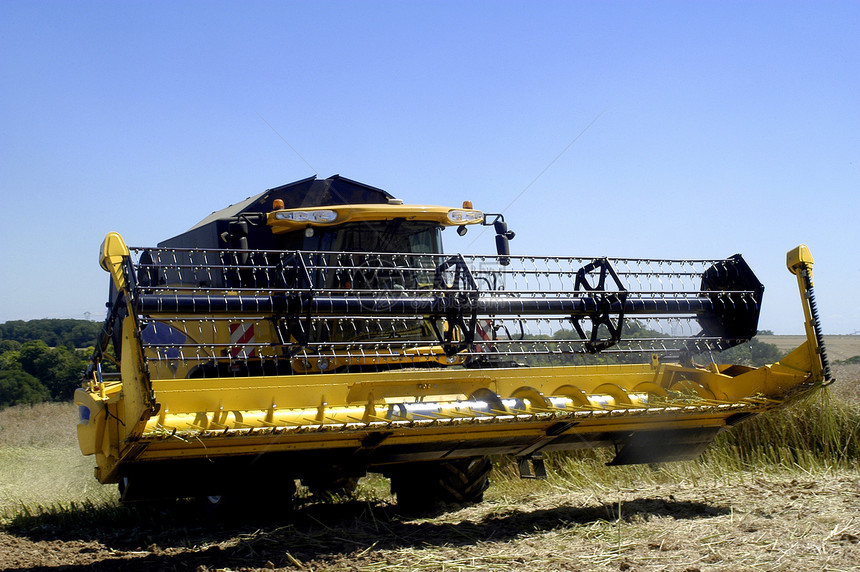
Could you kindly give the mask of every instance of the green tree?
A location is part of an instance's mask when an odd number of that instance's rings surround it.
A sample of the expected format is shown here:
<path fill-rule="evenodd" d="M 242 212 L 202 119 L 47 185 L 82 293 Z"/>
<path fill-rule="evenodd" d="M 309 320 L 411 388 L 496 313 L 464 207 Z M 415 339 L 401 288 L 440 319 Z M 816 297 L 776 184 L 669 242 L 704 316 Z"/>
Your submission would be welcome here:
<path fill-rule="evenodd" d="M 13 321 L 0 324 L 0 372 L 3 376 L 3 397 L 0 404 L 31 403 L 37 401 L 70 399 L 78 386 L 92 351 L 92 345 L 102 324 L 80 320 L 33 320 L 29 321 Z M 74 348 L 90 346 L 87 354 Z"/>
<path fill-rule="evenodd" d="M 719 363 L 731 363 L 757 367 L 776 362 L 783 358 L 784 354 L 773 344 L 766 343 L 754 338 L 748 342 L 734 347 L 719 353 L 714 353 L 714 360 Z M 699 358 L 709 361 L 711 357 L 706 354 L 701 354 Z"/>
<path fill-rule="evenodd" d="M 783 353 L 776 345 L 762 342 L 754 338 L 750 342 L 750 348 L 752 364 L 758 367 L 778 361 L 784 357 Z"/>
<path fill-rule="evenodd" d="M 24 404 L 32 404 L 42 402 L 50 399 L 50 392 L 33 376 L 19 369 L 9 369 L 0 371 L 0 407 Z"/>
<path fill-rule="evenodd" d="M 14 369 L 23 370 L 20 360 L 20 343 L 19 346 L 19 350 L 5 351 L 0 355 L 0 370 L 9 370 Z"/>
<path fill-rule="evenodd" d="M 23 371 L 38 379 L 48 390 L 52 399 L 57 400 L 70 399 L 75 389 L 79 386 L 81 378 L 87 366 L 87 359 L 84 354 L 63 346 L 50 348 L 41 340 L 24 343 L 21 348 L 19 359 Z"/>
<path fill-rule="evenodd" d="M 100 322 L 84 320 L 64 319 L 43 319 L 37 320 L 23 321 L 19 320 L 6 322 L 0 325 L 0 340 L 12 340 L 22 343 L 39 340 L 44 341 L 50 348 L 63 345 L 72 348 L 81 348 L 93 345 L 102 326 Z"/>
<path fill-rule="evenodd" d="M 4 354 L 8 352 L 15 352 L 21 349 L 21 343 L 15 340 L 0 340 L 0 355 Z"/>

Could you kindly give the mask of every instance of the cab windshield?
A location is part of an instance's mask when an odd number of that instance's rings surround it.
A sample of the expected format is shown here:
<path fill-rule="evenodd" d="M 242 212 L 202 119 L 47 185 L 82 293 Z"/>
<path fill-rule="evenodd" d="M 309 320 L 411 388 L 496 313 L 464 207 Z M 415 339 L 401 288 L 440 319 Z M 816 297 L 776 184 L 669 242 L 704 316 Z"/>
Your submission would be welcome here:
<path fill-rule="evenodd" d="M 332 228 L 310 228 L 314 232 L 300 231 L 292 233 L 284 246 L 288 249 L 295 249 L 309 251 L 361 252 L 408 253 L 433 254 L 442 252 L 441 237 L 441 228 L 432 222 L 410 221 L 403 219 L 395 219 L 388 221 L 370 221 L 350 223 Z"/>

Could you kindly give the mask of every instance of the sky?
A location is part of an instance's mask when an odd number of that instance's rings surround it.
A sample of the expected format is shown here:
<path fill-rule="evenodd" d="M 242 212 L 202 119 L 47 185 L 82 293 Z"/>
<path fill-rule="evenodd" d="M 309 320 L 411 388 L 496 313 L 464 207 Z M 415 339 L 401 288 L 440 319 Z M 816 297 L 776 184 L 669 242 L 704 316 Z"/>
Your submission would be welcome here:
<path fill-rule="evenodd" d="M 208 214 L 273 187 L 311 176 L 341 175 L 386 190 L 407 202 L 458 206 L 467 199 L 486 212 L 502 212 L 517 236 L 510 246 L 515 254 L 669 258 L 723 258 L 741 252 L 766 288 L 759 327 L 782 335 L 803 333 L 803 318 L 796 282 L 785 268 L 785 252 L 804 242 L 815 256 L 815 289 L 825 334 L 860 333 L 860 2 L 478 1 L 160 1 L 134 2 L 2 0 L 0 10 L 0 321 L 45 318 L 103 318 L 109 278 L 98 266 L 98 248 L 106 233 L 117 230 L 130 245 L 149 246 L 186 230 Z M 447 252 L 493 253 L 493 234 L 445 234 Z"/>

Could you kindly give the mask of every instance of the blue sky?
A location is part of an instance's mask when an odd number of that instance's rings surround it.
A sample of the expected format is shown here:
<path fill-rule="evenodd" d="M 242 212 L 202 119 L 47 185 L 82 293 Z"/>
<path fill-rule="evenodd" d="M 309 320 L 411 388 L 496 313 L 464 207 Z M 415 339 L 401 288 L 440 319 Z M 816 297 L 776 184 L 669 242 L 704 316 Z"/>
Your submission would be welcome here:
<path fill-rule="evenodd" d="M 826 334 L 860 331 L 860 230 L 860 2 L 379 2 L 25 1 L 0 1 L 0 209 L 0 320 L 47 318 L 102 318 L 108 279 L 97 263 L 97 249 L 107 231 L 119 231 L 131 245 L 150 245 L 183 231 L 209 213 L 275 186 L 310 176 L 338 174 L 385 189 L 407 202 L 458 205 L 466 198 L 485 211 L 502 210 L 517 235 L 511 249 L 522 254 L 707 258 L 743 253 L 766 287 L 760 328 L 786 334 L 803 332 L 796 284 L 785 268 L 785 251 L 803 242 L 815 255 L 816 290 Z M 448 251 L 492 252 L 492 235 L 446 235 Z"/>

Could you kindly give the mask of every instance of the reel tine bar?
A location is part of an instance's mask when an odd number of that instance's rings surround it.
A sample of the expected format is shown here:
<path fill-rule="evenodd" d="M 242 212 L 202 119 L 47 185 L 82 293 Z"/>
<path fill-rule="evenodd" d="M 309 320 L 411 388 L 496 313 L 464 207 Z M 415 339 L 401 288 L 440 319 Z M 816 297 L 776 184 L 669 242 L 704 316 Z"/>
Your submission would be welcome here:
<path fill-rule="evenodd" d="M 419 365 L 528 363 L 542 364 L 590 353 L 613 353 L 621 360 L 640 354 L 679 355 L 726 349 L 755 335 L 763 288 L 739 254 L 724 260 L 678 260 L 560 257 L 474 256 L 431 254 L 134 248 L 127 272 L 131 299 L 147 359 L 174 374 L 264 374 L 330 370 L 340 367 L 385 367 Z"/>

